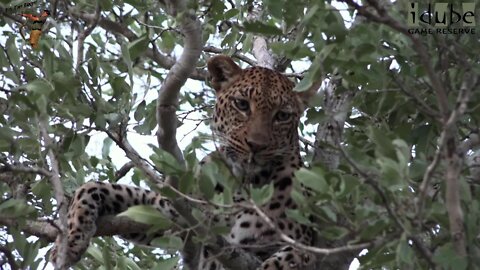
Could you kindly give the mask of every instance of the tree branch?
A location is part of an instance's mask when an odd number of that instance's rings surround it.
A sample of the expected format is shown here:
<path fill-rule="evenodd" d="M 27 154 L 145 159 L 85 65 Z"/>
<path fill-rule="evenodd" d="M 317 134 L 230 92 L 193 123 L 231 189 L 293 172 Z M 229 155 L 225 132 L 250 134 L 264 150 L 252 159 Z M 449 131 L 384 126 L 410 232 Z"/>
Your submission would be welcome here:
<path fill-rule="evenodd" d="M 257 61 L 257 66 L 273 69 L 275 65 L 275 57 L 268 49 L 267 38 L 257 35 L 256 34 L 253 38 L 252 53 Z M 261 19 L 263 13 L 263 9 L 260 3 L 256 1 L 252 1 L 248 7 L 248 11 L 247 20 L 252 21 L 262 20 Z"/>
<path fill-rule="evenodd" d="M 381 187 L 377 180 L 372 177 L 369 173 L 361 169 L 357 163 L 350 158 L 343 147 L 340 145 L 340 151 L 345 159 L 353 168 L 364 180 L 368 185 L 370 185 L 379 196 L 387 212 L 390 217 L 401 231 L 406 233 L 407 235 L 412 241 L 415 246 L 417 246 L 422 255 L 427 261 L 432 269 L 435 269 L 435 264 L 432 258 L 432 255 L 419 238 L 409 232 L 401 220 L 397 215 L 395 210 L 391 206 L 387 198 L 387 195 Z"/>
<path fill-rule="evenodd" d="M 358 11 L 358 14 L 370 20 L 387 26 L 407 36 L 412 42 L 421 64 L 425 67 L 428 77 L 437 97 L 437 101 L 440 113 L 443 119 L 447 119 L 449 110 L 447 93 L 443 84 L 437 73 L 434 71 L 427 48 L 420 39 L 408 32 L 408 28 L 404 25 L 390 16 L 387 12 L 385 8 L 381 6 L 379 2 L 375 0 L 371 0 L 367 1 L 370 6 L 363 6 L 352 0 L 340 0 L 344 2 Z M 376 13 L 372 13 L 369 7 L 373 7 L 376 11 Z"/>
<path fill-rule="evenodd" d="M 125 25 L 110 20 L 102 16 L 101 15 L 98 21 L 98 25 L 104 29 L 121 35 L 127 38 L 131 42 L 139 38 L 137 35 Z M 166 69 L 170 69 L 175 65 L 175 60 L 172 58 L 164 55 L 157 50 L 148 47 L 145 51 L 144 55 L 149 58 L 156 63 L 161 67 Z M 74 18 L 81 19 L 89 23 L 96 20 L 94 14 L 88 14 L 81 12 L 73 11 L 69 14 Z M 204 81 L 207 76 L 206 70 L 202 69 L 194 69 L 188 76 L 193 79 L 197 80 Z"/>
<path fill-rule="evenodd" d="M 135 167 L 135 164 L 132 162 L 128 162 L 122 166 L 115 174 L 115 182 L 124 177 L 131 169 Z"/>
<path fill-rule="evenodd" d="M 28 173 L 37 174 L 48 177 L 51 177 L 51 172 L 43 168 L 39 167 L 32 166 L 28 167 L 23 165 L 18 165 L 4 164 L 4 166 L 0 167 L 0 172 L 17 172 Z"/>
<path fill-rule="evenodd" d="M 176 113 L 179 104 L 178 102 L 180 89 L 185 83 L 187 79 L 194 70 L 203 48 L 201 24 L 187 8 L 185 1 L 173 1 L 167 3 L 167 10 L 172 17 L 181 14 L 179 20 L 181 30 L 184 36 L 184 46 L 182 54 L 178 60 L 171 68 L 158 93 L 156 113 L 156 117 L 158 126 L 157 135 L 157 139 L 159 147 L 172 154 L 182 165 L 183 161 L 183 156 L 176 140 L 176 132 L 178 124 Z"/>
<path fill-rule="evenodd" d="M 242 54 L 237 51 L 234 52 L 232 56 L 234 58 L 236 58 L 242 61 L 247 63 L 251 66 L 257 66 L 257 62 L 253 59 L 251 59 L 246 56 Z M 203 49 L 204 53 L 205 52 L 220 54 L 224 53 L 225 50 L 221 49 L 222 48 L 217 48 L 213 46 L 205 46 Z"/>
<path fill-rule="evenodd" d="M 337 148 L 342 136 L 345 122 L 348 114 L 351 109 L 350 104 L 354 94 L 352 90 L 343 91 L 341 95 L 337 93 L 337 89 L 341 84 L 342 77 L 338 76 L 334 76 L 328 83 L 323 92 L 324 94 L 324 109 L 328 120 L 318 125 L 315 137 L 315 146 L 313 156 L 313 161 L 326 166 L 328 169 L 333 170 L 337 168 L 339 164 L 340 155 Z M 320 147 L 323 145 L 328 145 L 332 147 Z"/>
<path fill-rule="evenodd" d="M 454 250 L 458 256 L 463 257 L 467 256 L 466 238 L 463 212 L 461 204 L 460 193 L 460 183 L 461 179 L 460 175 L 465 156 L 459 153 L 458 145 L 455 137 L 456 133 L 456 122 L 459 117 L 463 115 L 467 108 L 467 104 L 469 100 L 472 89 L 478 79 L 478 75 L 473 75 L 474 71 L 467 72 L 458 95 L 456 105 L 449 118 L 445 126 L 447 136 L 445 151 L 447 168 L 445 176 L 446 186 L 446 202 L 449 219 L 450 229 L 450 233 L 452 238 Z"/>
<path fill-rule="evenodd" d="M 103 216 L 96 221 L 97 229 L 95 236 L 110 236 L 119 235 L 127 233 L 144 233 L 152 226 L 136 222 L 126 217 L 120 216 Z M 20 227 L 21 230 L 30 235 L 36 236 L 49 242 L 54 242 L 58 235 L 58 222 L 39 220 L 26 220 L 25 223 L 18 223 L 17 219 L 3 218 L 0 221 L 0 225 L 11 227 Z"/>
<path fill-rule="evenodd" d="M 268 216 L 250 199 L 250 206 L 267 224 L 271 229 L 275 230 L 280 237 L 280 239 L 286 243 L 304 251 L 310 252 L 327 256 L 330 255 L 354 251 L 359 251 L 361 250 L 381 246 L 388 241 L 385 239 L 381 239 L 366 243 L 356 244 L 349 244 L 345 246 L 338 247 L 332 248 L 320 248 L 312 246 L 305 245 L 295 240 L 282 232 Z"/>
<path fill-rule="evenodd" d="M 163 182 L 161 177 L 149 164 L 146 160 L 141 157 L 129 143 L 128 141 L 118 135 L 108 131 L 105 131 L 125 153 L 128 158 L 147 176 L 152 183 L 156 183 L 160 185 L 168 186 L 179 195 L 179 199 L 172 202 L 175 209 L 185 221 L 188 227 L 194 228 L 193 230 L 196 235 L 208 236 L 207 241 L 209 249 L 213 254 L 220 254 L 217 258 L 222 264 L 233 270 L 255 269 L 259 264 L 256 257 L 240 249 L 231 249 L 230 252 L 225 252 L 225 249 L 230 249 L 229 244 L 220 236 L 210 236 L 208 230 L 194 218 L 188 201 L 199 204 L 205 204 L 205 202 L 190 197 L 181 193 L 172 186 L 167 183 Z M 198 251 L 198 244 L 187 242 L 184 250 L 188 253 L 184 260 L 188 264 L 198 263 L 196 254 L 190 254 Z"/>
<path fill-rule="evenodd" d="M 64 200 L 65 196 L 63 186 L 60 177 L 59 165 L 54 152 L 53 151 L 53 142 L 49 135 L 47 131 L 48 122 L 49 120 L 48 116 L 44 115 L 44 119 L 40 119 L 40 132 L 44 142 L 44 147 L 46 148 L 50 162 L 51 170 L 50 180 L 52 185 L 57 203 L 58 209 L 59 218 L 60 222 L 58 227 L 61 233 L 57 234 L 57 249 L 58 253 L 57 260 L 55 263 L 55 269 L 66 269 L 68 243 L 67 238 L 67 213 L 68 203 Z"/>
<path fill-rule="evenodd" d="M 4 254 L 7 259 L 8 263 L 10 266 L 11 270 L 15 270 L 19 269 L 19 268 L 15 261 L 15 258 L 12 253 L 8 248 L 4 246 L 0 246 L 0 252 Z M 2 264 L 0 264 L 0 268 L 3 269 Z"/>
<path fill-rule="evenodd" d="M 99 2 L 97 0 L 96 3 L 96 8 L 95 12 L 94 17 L 89 23 L 88 27 L 81 31 L 79 35 L 78 34 L 77 55 L 77 60 L 76 67 L 77 73 L 79 68 L 83 63 L 84 57 L 84 43 L 85 39 L 89 36 L 98 24 L 98 23 L 100 19 L 100 15 L 101 11 Z"/>

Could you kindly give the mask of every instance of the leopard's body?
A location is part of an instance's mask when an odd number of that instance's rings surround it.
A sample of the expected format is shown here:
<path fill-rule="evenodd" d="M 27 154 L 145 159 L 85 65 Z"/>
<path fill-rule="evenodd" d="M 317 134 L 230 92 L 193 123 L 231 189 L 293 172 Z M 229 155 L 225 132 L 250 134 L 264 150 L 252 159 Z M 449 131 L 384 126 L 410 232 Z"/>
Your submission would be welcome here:
<path fill-rule="evenodd" d="M 273 182 L 274 192 L 271 200 L 260 208 L 283 233 L 302 244 L 312 244 L 314 234 L 308 228 L 289 219 L 285 213 L 286 209 L 296 207 L 290 195 L 293 185 L 294 172 L 302 166 L 297 130 L 300 117 L 303 113 L 306 95 L 292 91 L 295 84 L 281 74 L 266 68 L 256 67 L 241 69 L 227 56 L 216 56 L 209 60 L 208 67 L 217 99 L 213 118 L 212 129 L 216 140 L 220 146 L 218 151 L 235 176 L 242 181 L 242 186 L 260 187 Z M 169 200 L 152 191 L 124 185 L 95 182 L 88 182 L 78 189 L 69 208 L 68 219 L 68 259 L 70 264 L 78 261 L 88 246 L 96 230 L 96 221 L 100 216 L 120 213 L 133 205 L 145 204 L 152 205 L 167 217 L 176 220 L 179 216 Z M 231 231 L 225 238 L 229 243 L 245 247 L 252 244 L 258 248 L 248 249 L 255 252 L 263 262 L 259 269 L 303 269 L 312 262 L 309 255 L 280 241 L 278 233 L 253 209 L 242 209 L 225 218 Z M 198 269 L 207 270 L 215 270 L 224 269 L 219 262 L 212 258 L 206 246 Z M 131 234 L 122 236 L 135 242 L 146 243 L 150 240 L 143 234 Z M 236 196 L 236 201 L 246 200 L 246 198 Z"/>

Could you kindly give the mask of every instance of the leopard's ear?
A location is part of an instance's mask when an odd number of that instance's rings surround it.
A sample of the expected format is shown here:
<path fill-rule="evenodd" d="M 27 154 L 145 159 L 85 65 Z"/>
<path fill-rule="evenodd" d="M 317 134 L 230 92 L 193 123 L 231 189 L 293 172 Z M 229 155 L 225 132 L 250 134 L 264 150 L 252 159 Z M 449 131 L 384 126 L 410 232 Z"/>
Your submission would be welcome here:
<path fill-rule="evenodd" d="M 224 55 L 218 55 L 209 59 L 207 66 L 208 66 L 208 70 L 210 74 L 211 82 L 212 87 L 218 92 L 219 92 L 226 88 L 240 76 L 243 70 L 229 57 Z"/>

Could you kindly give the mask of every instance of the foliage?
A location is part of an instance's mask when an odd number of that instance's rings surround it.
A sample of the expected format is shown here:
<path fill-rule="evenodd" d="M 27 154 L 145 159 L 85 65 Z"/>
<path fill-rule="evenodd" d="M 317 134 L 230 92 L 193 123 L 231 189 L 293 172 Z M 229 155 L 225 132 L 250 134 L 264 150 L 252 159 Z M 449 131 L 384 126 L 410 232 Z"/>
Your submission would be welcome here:
<path fill-rule="evenodd" d="M 404 33 L 369 16 L 354 22 L 354 6 L 328 1 L 302 0 L 264 0 L 264 12 L 260 20 L 248 20 L 251 1 L 188 1 L 188 6 L 201 21 L 203 39 L 223 53 L 253 58 L 251 52 L 255 35 L 265 35 L 273 53 L 291 61 L 285 73 L 299 75 L 297 91 L 305 90 L 321 77 L 330 82 L 334 75 L 342 78 L 336 90 L 338 95 L 350 91 L 355 93 L 349 108 L 340 144 L 321 147 L 337 149 L 342 156 L 339 168 L 329 168 L 312 160 L 314 150 L 307 143 L 302 151 L 309 168 L 298 171 L 296 184 L 308 187 L 311 193 L 308 197 L 297 189 L 292 196 L 301 209 L 288 211 L 288 215 L 299 222 L 315 228 L 318 234 L 329 240 L 347 239 L 349 244 L 379 242 L 358 258 L 364 269 L 426 269 L 435 264 L 441 269 L 471 269 L 480 264 L 478 236 L 480 205 L 478 164 L 469 162 L 479 155 L 478 145 L 463 146 L 479 132 L 480 110 L 478 35 L 419 35 Z M 125 159 L 119 159 L 121 145 L 108 135 L 123 129 L 140 154 L 161 172 L 179 178 L 179 192 L 198 195 L 219 205 L 232 204 L 232 190 L 238 185 L 223 165 L 215 163 L 205 166 L 197 176 L 198 162 L 211 147 L 211 138 L 206 128 L 214 101 L 213 94 L 204 79 L 206 59 L 213 54 L 205 49 L 191 78 L 181 92 L 177 116 L 181 123 L 179 134 L 185 160 L 182 165 L 170 154 L 154 146 L 147 147 L 157 128 L 156 111 L 156 95 L 174 59 L 184 46 L 177 19 L 166 14 L 158 0 L 109 0 L 93 1 L 73 0 L 59 3 L 41 39 L 39 50 L 34 50 L 19 35 L 21 19 L 5 9 L 1 18 L 0 55 L 0 173 L 0 220 L 14 219 L 19 227 L 1 223 L 0 245 L 11 251 L 18 267 L 36 269 L 45 262 L 41 256 L 52 243 L 44 238 L 31 238 L 21 225 L 30 220 L 55 218 L 58 210 L 48 174 L 25 169 L 42 168 L 49 172 L 48 150 L 53 150 L 59 163 L 60 174 L 66 193 L 70 196 L 77 187 L 89 180 L 118 182 L 117 172 Z M 155 240 L 173 255 L 145 249 L 107 238 L 96 239 L 78 269 L 93 269 L 103 265 L 123 269 L 169 269 L 179 261 L 176 251 L 185 244 L 175 235 Z M 462 160 L 456 184 L 459 188 L 467 257 L 459 256 L 451 237 L 447 173 L 452 167 L 447 158 L 448 147 L 452 147 Z M 315 129 L 338 115 L 330 115 L 321 104 L 307 110 L 299 132 L 307 140 L 315 141 Z M 113 24 L 98 23 L 84 43 L 83 61 L 78 64 L 78 36 L 90 22 L 87 16 L 95 13 L 95 2 L 100 7 L 102 19 Z M 124 213 L 136 220 L 167 228 L 170 222 L 146 207 L 135 207 Z M 406 24 L 407 10 L 399 1 L 387 6 L 388 13 L 400 23 Z M 120 181 L 143 186 L 151 185 L 142 171 L 137 168 Z M 250 191 L 253 201 L 261 204 L 272 196 L 272 184 Z M 46 148 L 40 124 L 43 120 L 48 122 L 48 133 L 56 142 Z M 215 184 L 220 181 L 227 187 L 221 195 L 214 195 Z M 446 120 L 462 106 L 466 106 L 449 127 Z M 179 196 L 173 189 L 164 188 L 160 191 L 173 199 Z M 192 215 L 205 224 L 204 215 L 196 209 Z M 409 35 L 421 43 L 427 49 L 421 52 Z M 444 92 L 447 108 L 442 109 L 440 90 Z M 426 197 L 422 197 L 421 183 L 428 183 Z M 457 99 L 464 91 L 470 91 L 465 101 Z M 0 250 L 0 263 L 6 257 L 7 251 Z M 211 228 L 213 233 L 223 233 L 225 228 Z M 9 7 L 10 3 L 1 0 L 0 6 Z M 54 10 L 47 2 L 39 4 Z M 444 141 L 447 132 L 453 140 Z M 312 223 L 309 218 L 311 214 L 318 222 Z"/>

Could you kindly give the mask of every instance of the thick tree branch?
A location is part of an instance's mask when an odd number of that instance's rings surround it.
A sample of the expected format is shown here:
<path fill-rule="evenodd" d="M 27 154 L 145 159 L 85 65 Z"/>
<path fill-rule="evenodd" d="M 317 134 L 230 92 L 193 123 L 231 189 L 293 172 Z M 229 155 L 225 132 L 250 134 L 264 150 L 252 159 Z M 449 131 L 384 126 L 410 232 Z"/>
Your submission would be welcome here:
<path fill-rule="evenodd" d="M 257 66 L 273 69 L 275 65 L 275 58 L 273 54 L 269 51 L 268 46 L 267 39 L 264 37 L 258 35 L 254 35 L 253 40 L 252 53 L 257 61 Z M 250 6 L 248 7 L 248 11 L 247 20 L 252 21 L 262 20 L 261 19 L 263 12 L 263 8 L 260 2 L 256 1 L 252 1 Z"/>
<path fill-rule="evenodd" d="M 50 181 L 52 185 L 57 203 L 59 218 L 60 222 L 58 228 L 60 229 L 60 233 L 57 236 L 57 252 L 58 250 L 57 260 L 55 263 L 55 269 L 65 269 L 66 264 L 67 260 L 67 249 L 68 245 L 67 238 L 67 212 L 68 204 L 65 200 L 65 196 L 63 187 L 62 183 L 60 179 L 60 174 L 59 165 L 57 159 L 53 150 L 53 142 L 48 133 L 47 128 L 49 119 L 45 114 L 43 119 L 40 120 L 40 131 L 47 153 L 50 163 L 51 170 Z"/>
<path fill-rule="evenodd" d="M 158 93 L 156 113 L 157 125 L 158 123 L 157 138 L 159 147 L 173 155 L 180 163 L 183 163 L 183 157 L 176 140 L 176 132 L 178 124 L 176 113 L 179 104 L 178 102 L 180 89 L 185 83 L 187 79 L 194 70 L 203 48 L 201 24 L 190 11 L 186 8 L 186 1 L 175 1 L 167 2 L 168 9 L 171 16 L 180 16 L 179 20 L 181 31 L 184 36 L 184 46 L 182 54 L 178 60 L 171 68 Z"/>
<path fill-rule="evenodd" d="M 341 140 L 346 119 L 351 109 L 350 104 L 354 94 L 352 90 L 343 91 L 341 95 L 337 93 L 337 89 L 341 84 L 341 77 L 335 75 L 328 83 L 323 91 L 324 95 L 324 110 L 328 120 L 318 125 L 315 137 L 315 145 L 313 157 L 313 161 L 326 166 L 328 169 L 333 170 L 337 168 L 339 164 L 340 154 L 337 148 L 337 145 Z"/>
<path fill-rule="evenodd" d="M 126 232 L 131 233 L 143 233 L 149 229 L 151 225 L 148 225 L 136 222 L 126 217 L 118 216 L 103 216 L 96 221 L 97 229 L 95 236 L 111 236 L 125 234 Z M 45 221 L 39 220 L 26 220 L 24 224 L 19 224 L 16 219 L 2 218 L 0 221 L 0 225 L 19 228 L 19 225 L 21 230 L 30 235 L 36 236 L 49 242 L 54 242 L 58 235 L 58 222 Z"/>

